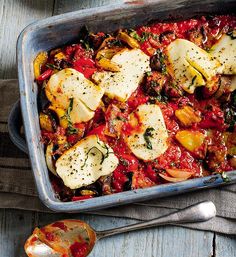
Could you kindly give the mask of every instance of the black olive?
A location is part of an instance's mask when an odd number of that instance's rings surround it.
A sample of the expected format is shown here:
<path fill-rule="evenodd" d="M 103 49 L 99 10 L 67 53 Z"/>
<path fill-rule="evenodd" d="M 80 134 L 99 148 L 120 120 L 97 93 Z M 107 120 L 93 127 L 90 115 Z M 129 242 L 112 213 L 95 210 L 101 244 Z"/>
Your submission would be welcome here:
<path fill-rule="evenodd" d="M 123 189 L 124 191 L 128 191 L 131 190 L 132 186 L 132 182 L 133 172 L 128 172 L 126 175 L 128 179 L 129 180 L 125 182 L 124 185 Z"/>

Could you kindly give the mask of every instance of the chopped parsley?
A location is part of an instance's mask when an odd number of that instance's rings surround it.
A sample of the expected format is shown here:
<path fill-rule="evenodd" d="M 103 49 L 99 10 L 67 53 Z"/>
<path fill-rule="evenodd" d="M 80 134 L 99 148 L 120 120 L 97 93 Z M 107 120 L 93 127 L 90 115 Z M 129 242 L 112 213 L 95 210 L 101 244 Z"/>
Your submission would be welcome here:
<path fill-rule="evenodd" d="M 154 35 L 153 33 L 145 31 L 141 33 L 143 34 L 140 37 L 135 30 L 129 30 L 129 35 L 138 41 L 142 43 L 144 43 L 148 38 L 152 37 L 154 39 L 158 39 L 158 35 Z"/>
<path fill-rule="evenodd" d="M 188 87 L 189 90 L 192 86 L 193 86 L 195 81 L 197 77 L 196 74 L 192 79 L 191 83 Z"/>
<path fill-rule="evenodd" d="M 152 149 L 152 144 L 150 140 L 150 138 L 154 137 L 153 136 L 152 132 L 154 131 L 154 128 L 150 127 L 148 127 L 145 131 L 143 135 L 144 139 L 145 140 L 147 149 L 153 150 Z"/>
<path fill-rule="evenodd" d="M 46 66 L 48 68 L 52 69 L 61 70 L 61 68 L 57 65 L 51 63 L 47 63 Z"/>

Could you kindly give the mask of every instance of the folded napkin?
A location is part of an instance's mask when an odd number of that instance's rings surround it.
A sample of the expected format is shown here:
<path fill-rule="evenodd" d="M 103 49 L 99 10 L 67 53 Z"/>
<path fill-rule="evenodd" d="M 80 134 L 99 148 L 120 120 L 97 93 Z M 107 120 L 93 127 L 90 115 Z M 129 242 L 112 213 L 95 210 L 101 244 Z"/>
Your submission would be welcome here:
<path fill-rule="evenodd" d="M 10 140 L 7 129 L 7 120 L 9 112 L 13 104 L 19 97 L 17 80 L 0 80 L 0 101 L 1 105 L 0 112 L 0 208 L 12 208 L 45 212 L 51 212 L 40 201 L 37 195 L 37 191 L 35 187 L 29 160 L 26 154 L 17 149 Z M 210 189 L 164 198 L 151 200 L 147 202 L 131 204 L 103 210 L 88 212 L 93 214 L 122 217 L 139 220 L 149 220 L 201 201 L 210 200 L 215 203 L 217 210 L 217 217 L 209 221 L 200 223 L 185 224 L 180 226 L 201 230 L 207 230 L 227 234 L 236 234 L 236 184 L 217 188 Z"/>

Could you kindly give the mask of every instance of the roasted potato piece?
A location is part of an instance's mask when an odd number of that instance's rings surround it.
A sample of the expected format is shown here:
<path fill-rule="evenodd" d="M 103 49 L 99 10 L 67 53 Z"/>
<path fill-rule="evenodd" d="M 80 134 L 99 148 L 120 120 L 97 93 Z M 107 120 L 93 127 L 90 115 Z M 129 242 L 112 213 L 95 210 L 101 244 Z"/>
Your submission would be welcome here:
<path fill-rule="evenodd" d="M 200 113 L 199 112 L 194 110 L 192 107 L 188 106 L 184 106 L 184 107 L 175 111 L 175 115 L 181 123 L 185 126 L 190 126 L 195 123 L 197 123 L 201 121 Z"/>
<path fill-rule="evenodd" d="M 227 149 L 225 146 L 221 145 L 216 145 L 218 146 L 212 145 L 213 146 L 208 146 L 206 159 L 206 163 L 210 171 L 216 171 L 225 160 L 226 158 L 227 153 Z"/>
<path fill-rule="evenodd" d="M 176 137 L 177 141 L 184 147 L 188 150 L 192 152 L 196 151 L 200 146 L 204 143 L 205 135 L 198 131 L 184 130 L 180 131 L 178 131 L 175 137 Z"/>

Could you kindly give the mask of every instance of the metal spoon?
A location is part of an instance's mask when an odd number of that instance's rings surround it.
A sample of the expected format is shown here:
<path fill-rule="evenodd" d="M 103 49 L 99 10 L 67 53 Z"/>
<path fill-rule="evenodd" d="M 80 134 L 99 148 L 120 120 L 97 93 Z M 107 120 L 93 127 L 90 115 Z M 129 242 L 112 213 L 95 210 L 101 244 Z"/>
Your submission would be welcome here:
<path fill-rule="evenodd" d="M 40 229 L 36 228 L 33 233 L 28 239 L 25 244 L 25 251 L 29 257 L 64 257 L 87 256 L 93 248 L 97 240 L 106 237 L 122 233 L 156 226 L 198 222 L 206 221 L 216 216 L 216 208 L 212 201 L 205 201 L 186 208 L 161 217 L 148 221 L 138 223 L 123 227 L 121 227 L 103 231 L 95 231 L 85 222 L 78 220 L 64 220 L 50 224 Z M 77 255 L 80 250 L 81 255 Z"/>

